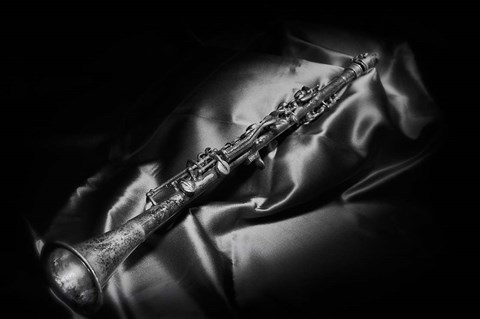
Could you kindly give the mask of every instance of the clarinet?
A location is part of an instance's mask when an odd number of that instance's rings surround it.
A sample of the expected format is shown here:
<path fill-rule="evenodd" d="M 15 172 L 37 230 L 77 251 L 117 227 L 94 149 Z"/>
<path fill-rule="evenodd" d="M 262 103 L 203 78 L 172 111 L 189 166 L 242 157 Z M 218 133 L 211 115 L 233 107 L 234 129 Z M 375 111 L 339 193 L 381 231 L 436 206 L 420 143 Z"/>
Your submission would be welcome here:
<path fill-rule="evenodd" d="M 243 134 L 231 142 L 225 144 L 220 150 L 208 148 L 202 153 L 198 154 L 196 160 L 188 160 L 185 169 L 159 186 L 146 193 L 147 201 L 146 210 L 117 228 L 101 235 L 72 246 L 63 242 L 48 242 L 41 251 L 41 262 L 45 271 L 45 275 L 52 292 L 72 310 L 83 315 L 90 315 L 99 310 L 103 301 L 103 289 L 118 266 L 153 232 L 170 222 L 184 210 L 190 203 L 207 190 L 211 188 L 240 165 L 253 163 L 261 168 L 264 164 L 259 151 L 274 149 L 277 144 L 276 139 L 285 132 L 311 122 L 329 110 L 339 99 L 340 91 L 356 79 L 374 68 L 379 59 L 378 53 L 364 53 L 354 57 L 342 73 L 335 77 L 326 86 L 303 87 L 295 93 L 291 101 L 282 103 L 258 123 L 250 125 Z"/>

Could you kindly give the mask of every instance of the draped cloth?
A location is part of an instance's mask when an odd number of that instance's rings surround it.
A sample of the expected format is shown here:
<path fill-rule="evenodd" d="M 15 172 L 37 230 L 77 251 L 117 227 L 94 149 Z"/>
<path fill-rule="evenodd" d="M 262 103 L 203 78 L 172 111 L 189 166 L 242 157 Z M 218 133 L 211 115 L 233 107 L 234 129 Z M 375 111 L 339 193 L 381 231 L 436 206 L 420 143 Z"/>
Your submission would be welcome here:
<path fill-rule="evenodd" d="M 338 30 L 291 23 L 284 28 L 278 38 L 260 37 L 262 43 L 275 42 L 274 49 L 234 50 L 196 76 L 177 74 L 176 79 L 186 86 L 182 97 L 176 100 L 171 98 L 168 91 L 155 86 L 148 92 L 140 94 L 133 107 L 148 110 L 143 116 L 130 119 L 122 132 L 106 146 L 109 158 L 65 200 L 63 207 L 49 222 L 49 229 L 36 240 L 39 252 L 45 240 L 62 240 L 73 244 L 117 227 L 144 210 L 146 192 L 182 170 L 187 159 L 193 159 L 207 147 L 219 148 L 243 133 L 248 126 L 259 121 L 284 101 L 291 100 L 295 91 L 304 86 L 323 85 L 340 73 L 355 54 L 371 51 L 380 52 L 381 60 L 376 69 L 355 81 L 348 87 L 332 110 L 317 120 L 279 139 L 279 146 L 264 156 L 265 168 L 260 170 L 252 166 L 241 166 L 217 187 L 190 206 L 168 231 L 155 232 L 115 272 L 105 290 L 105 304 L 96 316 L 100 318 L 174 318 L 320 316 L 328 318 L 335 314 L 335 308 L 368 294 L 375 295 L 386 289 L 382 281 L 394 280 L 396 272 L 418 262 L 430 248 L 422 241 L 421 231 L 429 219 L 429 212 L 423 200 L 428 184 L 421 179 L 421 173 L 437 141 L 439 110 L 424 86 L 412 51 L 406 42 L 387 46 L 374 37 Z M 205 46 L 215 47 L 221 40 L 211 39 Z"/>

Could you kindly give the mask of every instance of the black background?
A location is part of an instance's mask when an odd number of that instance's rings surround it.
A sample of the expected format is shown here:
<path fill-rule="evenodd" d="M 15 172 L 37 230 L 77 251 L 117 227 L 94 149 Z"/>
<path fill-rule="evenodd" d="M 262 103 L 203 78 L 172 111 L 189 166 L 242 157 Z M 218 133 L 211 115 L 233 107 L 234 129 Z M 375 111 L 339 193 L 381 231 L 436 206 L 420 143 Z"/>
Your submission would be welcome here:
<path fill-rule="evenodd" d="M 439 150 L 427 168 L 432 209 L 437 231 L 432 237 L 438 244 L 434 259 L 422 270 L 400 278 L 398 287 L 375 298 L 353 302 L 338 310 L 337 318 L 358 317 L 388 318 L 449 316 L 464 317 L 471 312 L 478 313 L 478 247 L 477 243 L 478 201 L 477 137 L 478 59 L 475 48 L 477 33 L 475 27 L 476 12 L 459 2 L 442 5 L 434 2 L 348 2 L 328 3 L 297 1 L 283 3 L 237 1 L 195 4 L 181 3 L 158 3 L 86 2 L 65 4 L 61 2 L 30 3 L 18 1 L 5 4 L 5 9 L 0 12 L 1 19 L 2 63 L 1 107 L 3 191 L 2 254 L 3 276 L 1 292 L 2 311 L 9 309 L 19 316 L 32 315 L 62 317 L 64 311 L 51 300 L 42 284 L 29 233 L 21 216 L 26 217 L 42 227 L 42 216 L 31 209 L 37 202 L 54 213 L 59 204 L 52 197 L 64 197 L 108 157 L 99 155 L 96 163 L 88 159 L 88 151 L 102 152 L 102 141 L 84 148 L 82 152 L 68 148 L 56 149 L 43 142 L 51 136 L 93 136 L 100 126 L 110 125 L 116 111 L 127 108 L 158 73 L 181 72 L 168 66 L 171 56 L 184 59 L 187 65 L 196 61 L 184 56 L 178 57 L 171 46 L 200 46 L 195 36 L 205 39 L 220 32 L 247 33 L 252 30 L 269 28 L 289 19 L 304 20 L 323 25 L 337 25 L 396 41 L 406 41 L 413 49 L 423 80 L 444 114 L 444 128 Z M 87 91 L 98 95 L 97 102 L 80 107 L 75 103 Z M 112 55 L 111 63 L 92 75 L 84 67 L 99 61 L 109 61 L 108 55 Z M 57 181 L 57 187 L 45 192 L 41 182 L 48 177 Z M 69 178 L 68 170 L 76 170 L 75 178 Z M 126 51 L 122 54 L 111 49 L 120 47 Z M 53 165 L 57 174 L 51 175 Z"/>

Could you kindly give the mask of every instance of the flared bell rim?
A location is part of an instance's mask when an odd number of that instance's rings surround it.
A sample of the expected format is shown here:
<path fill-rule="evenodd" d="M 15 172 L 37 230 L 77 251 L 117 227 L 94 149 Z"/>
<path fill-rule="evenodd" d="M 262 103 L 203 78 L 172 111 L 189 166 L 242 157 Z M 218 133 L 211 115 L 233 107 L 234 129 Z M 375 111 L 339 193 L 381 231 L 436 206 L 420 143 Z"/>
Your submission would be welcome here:
<path fill-rule="evenodd" d="M 59 291 L 55 291 L 57 286 L 52 284 L 53 278 L 49 276 L 47 279 L 49 282 L 50 289 L 57 298 L 66 303 L 68 307 L 72 309 L 79 314 L 88 315 L 92 314 L 98 311 L 103 303 L 103 291 L 102 286 L 97 275 L 95 271 L 86 259 L 72 246 L 64 242 L 58 241 L 55 241 L 46 243 L 41 252 L 40 256 L 42 265 L 44 266 L 47 264 L 48 258 L 52 252 L 59 248 L 63 248 L 72 253 L 81 261 L 83 265 L 87 270 L 94 285 L 95 285 L 96 295 L 95 301 L 86 308 L 84 307 L 79 307 L 75 304 L 70 303 L 68 299 Z"/>

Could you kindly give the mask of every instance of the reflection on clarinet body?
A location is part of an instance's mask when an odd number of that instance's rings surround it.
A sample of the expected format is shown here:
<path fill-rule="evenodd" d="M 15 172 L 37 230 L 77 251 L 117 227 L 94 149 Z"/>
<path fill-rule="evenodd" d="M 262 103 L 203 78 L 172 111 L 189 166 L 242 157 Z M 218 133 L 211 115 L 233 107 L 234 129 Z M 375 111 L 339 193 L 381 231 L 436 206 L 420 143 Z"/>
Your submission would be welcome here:
<path fill-rule="evenodd" d="M 261 168 L 263 164 L 260 151 L 273 149 L 276 145 L 276 138 L 283 133 L 302 125 L 308 124 L 330 109 L 339 100 L 341 91 L 354 80 L 374 68 L 379 58 L 376 53 L 364 53 L 355 57 L 342 73 L 334 78 L 325 86 L 304 87 L 296 92 L 292 101 L 282 103 L 261 121 L 248 127 L 242 135 L 233 141 L 224 145 L 220 150 L 208 148 L 202 153 L 198 155 L 196 161 L 188 161 L 185 169 L 158 187 L 147 193 L 148 209 L 116 229 L 94 238 L 72 246 L 61 242 L 47 243 L 42 252 L 42 260 L 52 292 L 76 312 L 88 315 L 98 310 L 103 300 L 102 290 L 115 270 L 149 235 L 172 220 L 190 203 L 240 165 L 254 163 Z"/>

